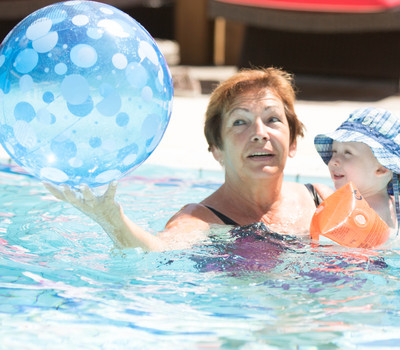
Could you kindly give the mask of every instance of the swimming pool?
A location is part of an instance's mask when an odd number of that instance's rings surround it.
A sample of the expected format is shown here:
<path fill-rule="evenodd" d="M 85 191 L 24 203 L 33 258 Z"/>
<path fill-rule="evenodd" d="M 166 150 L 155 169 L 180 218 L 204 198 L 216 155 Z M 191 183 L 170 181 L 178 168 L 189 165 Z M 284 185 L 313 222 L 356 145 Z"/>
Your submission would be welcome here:
<path fill-rule="evenodd" d="M 249 239 L 216 231 L 209 245 L 188 250 L 162 253 L 144 253 L 138 249 L 121 251 L 112 248 L 112 242 L 99 227 L 66 203 L 55 201 L 38 181 L 27 176 L 0 172 L 0 349 L 7 349 L 308 349 L 392 349 L 400 347 L 400 259 L 398 250 L 375 251 L 351 249 L 325 244 L 318 247 L 287 237 L 276 236 L 269 240 Z M 152 232 L 160 230 L 171 215 L 188 201 L 199 201 L 218 187 L 222 180 L 221 173 L 186 171 L 144 165 L 120 183 L 117 197 L 131 218 Z"/>

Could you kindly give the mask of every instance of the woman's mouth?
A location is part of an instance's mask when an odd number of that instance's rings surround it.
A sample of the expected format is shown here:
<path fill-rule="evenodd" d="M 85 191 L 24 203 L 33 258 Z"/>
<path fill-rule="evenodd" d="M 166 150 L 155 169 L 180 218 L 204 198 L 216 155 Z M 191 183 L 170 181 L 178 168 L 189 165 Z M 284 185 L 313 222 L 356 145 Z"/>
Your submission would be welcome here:
<path fill-rule="evenodd" d="M 269 157 L 272 157 L 273 155 L 272 153 L 264 152 L 257 152 L 250 154 L 248 157 L 253 159 Z"/>

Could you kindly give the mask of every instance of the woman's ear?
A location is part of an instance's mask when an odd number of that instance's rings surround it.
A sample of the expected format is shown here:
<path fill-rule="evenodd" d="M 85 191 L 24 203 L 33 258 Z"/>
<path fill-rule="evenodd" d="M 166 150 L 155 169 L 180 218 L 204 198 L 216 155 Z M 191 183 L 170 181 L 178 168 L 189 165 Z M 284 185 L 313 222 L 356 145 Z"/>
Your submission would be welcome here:
<path fill-rule="evenodd" d="M 224 166 L 223 155 L 223 153 L 221 149 L 216 146 L 212 146 L 211 149 L 211 151 L 215 160 L 220 163 L 221 166 Z"/>
<path fill-rule="evenodd" d="M 288 155 L 291 159 L 292 158 L 296 155 L 297 151 L 297 140 L 294 140 L 289 147 L 289 151 Z"/>

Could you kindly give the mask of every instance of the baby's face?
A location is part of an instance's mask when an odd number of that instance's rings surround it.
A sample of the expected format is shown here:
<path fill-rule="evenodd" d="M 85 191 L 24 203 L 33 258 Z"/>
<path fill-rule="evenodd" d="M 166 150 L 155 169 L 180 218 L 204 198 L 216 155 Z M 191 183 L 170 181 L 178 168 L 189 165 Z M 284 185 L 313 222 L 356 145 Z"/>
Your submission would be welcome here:
<path fill-rule="evenodd" d="M 328 164 L 329 170 L 336 189 L 340 188 L 351 181 L 359 190 L 364 196 L 372 190 L 375 191 L 377 186 L 379 186 L 377 171 L 382 167 L 373 154 L 371 148 L 364 143 L 354 142 L 340 142 L 334 141 L 332 145 L 332 157 Z"/>

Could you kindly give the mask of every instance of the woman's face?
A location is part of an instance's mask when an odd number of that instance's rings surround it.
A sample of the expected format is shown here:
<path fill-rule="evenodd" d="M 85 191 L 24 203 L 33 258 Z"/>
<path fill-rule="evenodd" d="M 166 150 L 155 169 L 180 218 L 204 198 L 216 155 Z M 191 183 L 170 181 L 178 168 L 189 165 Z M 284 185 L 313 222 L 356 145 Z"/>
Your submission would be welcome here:
<path fill-rule="evenodd" d="M 259 178 L 283 173 L 286 162 L 288 156 L 293 157 L 296 151 L 296 143 L 290 144 L 290 131 L 282 100 L 271 90 L 267 89 L 261 94 L 257 91 L 250 91 L 238 96 L 223 116 L 221 132 L 223 149 L 215 148 L 213 152 L 216 159 L 225 165 L 227 175 L 236 173 L 241 175 Z"/>

